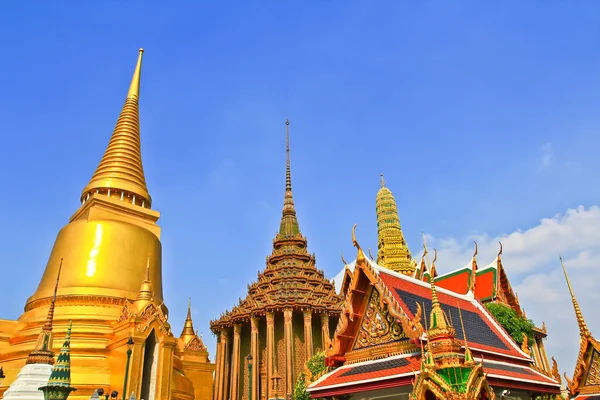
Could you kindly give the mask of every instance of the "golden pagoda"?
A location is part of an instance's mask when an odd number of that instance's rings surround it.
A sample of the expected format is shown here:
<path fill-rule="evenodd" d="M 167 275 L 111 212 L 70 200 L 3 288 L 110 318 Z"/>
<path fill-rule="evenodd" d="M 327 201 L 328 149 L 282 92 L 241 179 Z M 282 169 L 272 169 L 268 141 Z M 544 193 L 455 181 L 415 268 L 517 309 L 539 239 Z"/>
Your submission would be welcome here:
<path fill-rule="evenodd" d="M 342 307 L 342 299 L 336 294 L 333 283 L 325 278 L 322 270 L 317 270 L 315 256 L 308 253 L 306 238 L 301 234 L 292 195 L 289 142 L 289 121 L 286 120 L 286 180 L 283 211 L 279 231 L 273 241 L 273 250 L 266 260 L 266 267 L 258 276 L 258 281 L 248 285 L 248 296 L 231 310 L 222 314 L 219 319 L 211 322 L 211 329 L 217 337 L 217 351 L 214 400 L 231 400 L 248 399 L 251 391 L 253 400 L 272 399 L 280 395 L 284 398 L 291 398 L 297 378 L 305 369 L 306 361 L 319 349 L 324 350 L 328 347 Z M 282 373 L 281 386 L 272 385 L 273 379 L 279 380 L 278 370 Z"/>
<path fill-rule="evenodd" d="M 383 174 L 381 174 L 381 187 L 377 193 L 376 202 L 376 206 L 378 233 L 378 243 L 377 264 L 403 274 L 411 275 L 415 272 L 416 265 L 408 248 L 401 229 L 398 211 L 395 199 L 391 191 L 385 185 Z"/>
<path fill-rule="evenodd" d="M 59 232 L 38 288 L 25 304 L 24 313 L 15 321 L 0 320 L 0 363 L 6 376 L 0 391 L 0 396 L 16 377 L 36 343 L 41 328 L 46 322 L 46 310 L 52 301 L 55 279 L 62 262 L 60 285 L 56 296 L 53 329 L 60 335 L 64 335 L 71 320 L 73 327 L 71 347 L 72 386 L 78 390 L 69 398 L 88 399 L 96 389 L 126 391 L 146 400 L 163 399 L 210 399 L 212 395 L 212 376 L 215 366 L 209 362 L 206 348 L 195 334 L 187 329 L 179 340 L 172 334 L 167 318 L 168 310 L 163 301 L 160 228 L 156 223 L 161 214 L 151 208 L 152 200 L 147 188 L 142 163 L 138 104 L 143 50 L 140 49 L 132 81 L 123 107 L 106 150 L 92 178 L 81 194 L 81 204 L 64 227 Z M 186 326 L 192 327 L 189 311 Z"/>

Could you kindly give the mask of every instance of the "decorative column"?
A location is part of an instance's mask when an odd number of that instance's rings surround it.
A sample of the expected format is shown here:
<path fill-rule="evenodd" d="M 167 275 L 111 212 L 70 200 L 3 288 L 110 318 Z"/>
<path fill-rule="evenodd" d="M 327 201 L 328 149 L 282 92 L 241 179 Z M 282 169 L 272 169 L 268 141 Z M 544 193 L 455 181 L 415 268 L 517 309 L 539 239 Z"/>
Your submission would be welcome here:
<path fill-rule="evenodd" d="M 312 357 L 313 353 L 312 325 L 312 310 L 304 310 L 303 315 L 304 313 L 304 336 L 306 352 L 306 363 Z"/>
<path fill-rule="evenodd" d="M 222 348 L 220 340 L 220 334 L 217 338 L 216 355 L 216 365 L 215 378 L 214 382 L 215 384 L 213 396 L 214 400 L 223 400 L 220 388 L 221 388 L 221 378 L 222 374 L 221 369 L 223 364 L 222 359 Z"/>
<path fill-rule="evenodd" d="M 321 321 L 322 345 L 322 349 L 323 351 L 327 351 L 329 346 L 330 340 L 329 318 L 329 316 L 327 315 L 322 315 L 321 317 Z"/>
<path fill-rule="evenodd" d="M 271 375 L 273 374 L 274 352 L 274 312 L 267 312 L 266 315 L 267 330 L 266 341 L 266 358 L 267 356 L 266 365 L 266 379 L 267 395 L 267 399 L 271 399 L 273 390 L 271 383 Z"/>
<path fill-rule="evenodd" d="M 546 370 L 549 374 L 552 370 L 551 366 L 550 368 L 549 360 L 546 353 L 544 344 L 543 343 L 543 339 L 540 339 L 538 347 L 539 347 L 543 361 L 546 367 Z"/>
<path fill-rule="evenodd" d="M 228 400 L 230 399 L 228 390 L 230 373 L 230 366 L 229 349 L 230 345 L 229 342 L 229 329 L 223 328 L 221 331 L 221 338 L 223 357 L 222 382 L 222 386 L 223 400 Z"/>
<path fill-rule="evenodd" d="M 294 387 L 293 377 L 294 375 L 293 366 L 294 368 L 294 360 L 293 332 L 292 317 L 293 313 L 292 309 L 284 309 L 284 329 L 285 341 L 286 363 L 286 395 L 293 395 Z"/>
<path fill-rule="evenodd" d="M 258 327 L 259 323 L 259 319 L 255 317 L 251 317 L 251 350 L 253 366 L 251 379 L 252 383 L 252 400 L 259 400 L 259 383 L 260 361 L 258 337 L 259 331 Z"/>
<path fill-rule="evenodd" d="M 241 369 L 240 360 L 240 352 L 241 330 L 242 327 L 241 324 L 234 324 L 233 343 L 232 351 L 231 372 L 231 400 L 237 400 L 239 395 L 239 373 Z"/>

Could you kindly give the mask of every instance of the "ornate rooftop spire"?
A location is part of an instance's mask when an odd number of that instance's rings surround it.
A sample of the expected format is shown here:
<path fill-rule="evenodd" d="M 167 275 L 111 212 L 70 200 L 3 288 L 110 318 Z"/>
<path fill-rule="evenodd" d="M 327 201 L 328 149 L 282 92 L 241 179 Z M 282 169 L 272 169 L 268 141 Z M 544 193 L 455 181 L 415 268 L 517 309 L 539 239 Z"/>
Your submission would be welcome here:
<path fill-rule="evenodd" d="M 289 133 L 289 126 L 290 124 L 289 119 L 286 119 L 286 183 L 284 199 L 284 204 L 279 234 L 284 237 L 292 237 L 298 235 L 300 232 L 299 225 L 297 220 L 293 197 L 292 193 L 291 178 L 290 156 Z"/>
<path fill-rule="evenodd" d="M 568 287 L 572 298 L 572 301 L 576 316 L 580 331 L 580 335 L 583 337 L 590 337 L 591 334 L 584 319 L 580 308 L 575 296 L 565 267 L 561 256 L 559 256 Z"/>
<path fill-rule="evenodd" d="M 146 274 L 143 281 L 137 296 L 135 300 L 137 302 L 143 302 L 144 304 L 149 301 L 151 301 L 154 294 L 152 290 L 152 283 L 150 280 L 150 256 L 148 256 L 148 260 L 146 263 Z"/>
<path fill-rule="evenodd" d="M 478 254 L 478 246 L 477 242 L 473 242 L 475 243 L 475 250 L 472 259 L 471 270 L 471 274 L 469 284 L 469 290 L 474 296 L 476 289 L 476 278 L 478 267 L 476 259 L 476 257 Z"/>
<path fill-rule="evenodd" d="M 185 320 L 183 329 L 181 334 L 180 337 L 191 337 L 195 336 L 195 332 L 193 327 L 193 323 L 191 313 L 191 299 L 188 299 L 188 308 L 186 320 Z"/>
<path fill-rule="evenodd" d="M 363 251 L 357 241 L 355 234 L 355 229 L 357 225 L 358 224 L 355 224 L 352 229 L 352 238 L 353 246 L 357 248 L 357 253 L 356 264 L 358 265 L 366 262 L 366 258 Z"/>
<path fill-rule="evenodd" d="M 392 193 L 389 189 L 385 187 L 385 181 L 382 174 L 380 174 L 381 186 L 377 194 L 376 201 L 376 207 L 378 230 L 378 245 L 377 264 L 401 273 L 410 275 L 414 274 L 415 266 L 412 262 L 412 257 L 404 239 L 400 224 L 396 202 Z"/>
<path fill-rule="evenodd" d="M 428 332 L 428 340 L 433 340 L 439 337 L 455 337 L 455 330 L 451 325 L 446 314 L 443 310 L 438 299 L 435 281 L 435 263 L 437 259 L 437 252 L 434 248 L 434 258 L 431 265 L 431 270 L 430 283 L 432 295 L 432 306 L 430 316 L 430 324 Z"/>
<path fill-rule="evenodd" d="M 60 262 L 55 286 L 53 295 L 47 317 L 46 321 L 38 337 L 35 348 L 29 355 L 26 361 L 26 364 L 47 364 L 54 365 L 54 352 L 52 351 L 53 343 L 53 319 L 58 286 L 63 259 L 61 258 Z"/>
<path fill-rule="evenodd" d="M 83 190 L 81 199 L 82 203 L 92 194 L 96 192 L 111 196 L 117 196 L 130 203 L 147 208 L 151 208 L 151 199 L 146 185 L 141 156 L 141 147 L 139 121 L 139 110 L 138 105 L 143 49 L 140 49 L 137 63 L 126 100 L 107 148 L 91 180 Z"/>
<path fill-rule="evenodd" d="M 70 340 L 72 324 L 70 320 L 64 343 L 58 356 L 56 364 L 54 366 L 47 385 L 38 389 L 44 391 L 44 398 L 47 400 L 65 400 L 69 395 L 71 391 L 75 391 L 77 389 L 71 386 L 70 359 Z"/>

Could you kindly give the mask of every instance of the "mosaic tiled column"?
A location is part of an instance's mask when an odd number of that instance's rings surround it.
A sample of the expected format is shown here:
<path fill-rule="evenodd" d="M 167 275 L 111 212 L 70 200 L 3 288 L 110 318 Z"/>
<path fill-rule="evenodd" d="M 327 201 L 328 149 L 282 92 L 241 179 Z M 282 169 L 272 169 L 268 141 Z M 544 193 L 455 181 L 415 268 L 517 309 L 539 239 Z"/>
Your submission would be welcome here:
<path fill-rule="evenodd" d="M 267 312 L 266 315 L 267 332 L 266 333 L 266 373 L 267 399 L 270 399 L 272 397 L 272 393 L 271 376 L 273 372 L 274 352 L 274 312 Z"/>
<path fill-rule="evenodd" d="M 313 353 L 312 324 L 312 311 L 308 310 L 303 311 L 304 319 L 304 335 L 306 354 L 306 362 L 312 357 Z"/>
<path fill-rule="evenodd" d="M 322 350 L 324 351 L 328 350 L 328 348 L 330 340 L 329 317 L 328 315 L 322 315 L 321 318 L 321 323 L 322 345 Z"/>
<path fill-rule="evenodd" d="M 241 330 L 242 327 L 241 324 L 234 324 L 233 342 L 231 362 L 231 400 L 237 400 L 239 395 L 239 372 L 241 368 L 240 363 L 240 352 Z"/>
<path fill-rule="evenodd" d="M 259 328 L 258 330 L 259 323 L 259 319 L 255 317 L 251 317 L 251 351 L 253 368 L 252 369 L 252 400 L 259 400 L 259 383 L 260 363 L 259 342 L 258 344 L 259 336 Z"/>
<path fill-rule="evenodd" d="M 284 329 L 285 341 L 286 363 L 286 395 L 293 395 L 294 384 L 293 379 L 294 360 L 293 359 L 294 354 L 293 337 L 293 330 L 292 319 L 293 313 L 292 309 L 284 309 Z"/>

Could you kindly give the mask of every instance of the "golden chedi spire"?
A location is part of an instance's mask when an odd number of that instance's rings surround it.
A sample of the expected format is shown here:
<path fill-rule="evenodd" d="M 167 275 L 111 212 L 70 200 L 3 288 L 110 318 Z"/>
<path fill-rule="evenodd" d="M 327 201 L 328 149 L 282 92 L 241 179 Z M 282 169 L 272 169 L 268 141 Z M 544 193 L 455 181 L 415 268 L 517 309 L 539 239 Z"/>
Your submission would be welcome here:
<path fill-rule="evenodd" d="M 285 237 L 292 237 L 298 235 L 300 232 L 299 226 L 296 214 L 292 192 L 291 178 L 290 155 L 289 132 L 289 127 L 290 123 L 288 118 L 286 121 L 286 179 L 284 199 L 284 205 L 282 213 L 282 219 L 280 225 L 279 235 Z"/>
<path fill-rule="evenodd" d="M 400 223 L 396 202 L 392 192 L 385 185 L 383 174 L 381 174 L 381 187 L 377 193 L 376 202 L 376 207 L 378 231 L 378 245 L 377 264 L 397 272 L 409 275 L 413 274 L 415 269 L 415 265 L 412 261 L 412 257 L 403 235 Z"/>
<path fill-rule="evenodd" d="M 587 338 L 591 337 L 591 332 L 590 332 L 584 319 L 580 308 L 573 291 L 570 280 L 569 278 L 561 256 L 559 256 L 565 277 L 569 290 L 572 299 L 572 303 L 574 308 L 580 332 L 581 337 Z"/>
<path fill-rule="evenodd" d="M 29 355 L 26 361 L 26 364 L 47 364 L 54 365 L 54 353 L 52 349 L 53 345 L 53 325 L 52 327 L 54 314 L 56 298 L 62 265 L 62 258 L 58 270 L 54 292 L 46 320 L 38 337 L 34 350 Z"/>
<path fill-rule="evenodd" d="M 96 170 L 87 186 L 83 190 L 81 198 L 82 203 L 94 192 L 111 195 L 117 195 L 133 204 L 151 208 L 151 199 L 146 185 L 141 156 L 141 147 L 138 104 L 139 96 L 143 49 L 140 49 L 137 63 L 126 100 L 106 150 Z"/>

